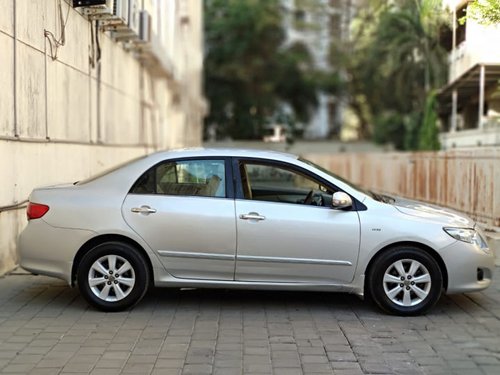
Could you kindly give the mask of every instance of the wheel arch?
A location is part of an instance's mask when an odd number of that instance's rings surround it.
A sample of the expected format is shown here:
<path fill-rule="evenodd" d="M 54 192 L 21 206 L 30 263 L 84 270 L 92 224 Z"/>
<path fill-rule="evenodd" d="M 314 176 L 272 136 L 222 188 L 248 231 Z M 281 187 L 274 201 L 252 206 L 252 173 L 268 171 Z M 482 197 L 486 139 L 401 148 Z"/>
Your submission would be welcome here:
<path fill-rule="evenodd" d="M 71 276 L 71 285 L 73 288 L 76 284 L 77 272 L 79 265 L 85 254 L 89 252 L 93 248 L 103 243 L 112 241 L 123 242 L 128 244 L 135 248 L 141 255 L 144 259 L 149 269 L 150 281 L 151 285 L 154 285 L 154 275 L 153 266 L 149 257 L 147 253 L 143 247 L 138 243 L 132 239 L 126 236 L 118 234 L 104 234 L 92 238 L 82 245 L 75 255 L 73 262 Z"/>
<path fill-rule="evenodd" d="M 376 260 L 386 252 L 391 249 L 395 247 L 404 246 L 409 246 L 418 248 L 424 251 L 434 259 L 437 263 L 440 269 L 443 279 L 443 286 L 446 291 L 448 287 L 448 274 L 446 266 L 442 258 L 437 251 L 427 245 L 419 242 L 407 241 L 403 241 L 389 244 L 379 250 L 370 260 L 365 270 L 365 275 L 368 276 L 371 271 L 372 267 Z M 364 290 L 368 291 L 371 289 L 367 288 L 368 277 L 364 277 Z"/>

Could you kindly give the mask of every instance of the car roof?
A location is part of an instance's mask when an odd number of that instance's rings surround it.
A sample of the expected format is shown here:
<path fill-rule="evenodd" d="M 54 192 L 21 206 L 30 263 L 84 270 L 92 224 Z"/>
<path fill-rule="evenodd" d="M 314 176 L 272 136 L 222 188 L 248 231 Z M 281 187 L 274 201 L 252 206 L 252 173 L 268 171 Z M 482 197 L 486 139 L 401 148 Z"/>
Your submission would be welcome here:
<path fill-rule="evenodd" d="M 157 152 L 148 156 L 148 158 L 161 159 L 193 157 L 218 157 L 216 156 L 224 157 L 235 157 L 258 158 L 287 161 L 292 160 L 297 160 L 299 156 L 283 152 L 267 150 L 251 149 L 227 148 L 199 148 L 188 148 L 163 151 Z"/>
<path fill-rule="evenodd" d="M 139 158 L 130 162 L 124 166 L 119 166 L 113 170 L 90 178 L 75 186 L 82 189 L 98 186 L 100 190 L 107 188 L 111 190 L 116 194 L 116 189 L 121 188 L 125 195 L 129 190 L 131 185 L 147 170 L 158 163 L 171 159 L 172 160 L 186 158 L 201 158 L 205 157 L 220 158 L 230 157 L 245 158 L 259 158 L 274 161 L 281 161 L 308 168 L 312 167 L 295 155 L 277 151 L 250 149 L 226 148 L 188 148 L 184 149 L 180 149 L 156 152 Z M 365 199 L 366 195 L 341 180 L 337 180 L 336 185 L 345 190 L 361 201 Z M 331 179 L 332 176 L 316 168 L 315 173 L 327 180 Z"/>

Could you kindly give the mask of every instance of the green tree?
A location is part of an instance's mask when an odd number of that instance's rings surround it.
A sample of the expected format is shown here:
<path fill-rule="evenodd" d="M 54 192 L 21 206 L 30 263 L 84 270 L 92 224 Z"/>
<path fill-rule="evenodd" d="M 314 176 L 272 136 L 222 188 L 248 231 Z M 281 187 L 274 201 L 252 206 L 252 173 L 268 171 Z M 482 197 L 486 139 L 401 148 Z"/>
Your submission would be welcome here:
<path fill-rule="evenodd" d="M 500 22 L 500 0 L 473 0 L 468 6 L 467 11 L 466 18 L 470 18 L 475 20 L 482 24 L 488 25 L 499 24 Z"/>
<path fill-rule="evenodd" d="M 317 103 L 317 73 L 307 47 L 301 43 L 285 44 L 285 32 L 283 28 L 283 12 L 279 0 L 206 0 L 204 4 L 206 49 L 204 69 L 205 92 L 210 104 L 210 113 L 204 122 L 206 126 L 216 126 L 218 135 L 242 139 L 261 138 L 263 126 L 270 121 L 278 110 L 286 105 L 292 112 L 292 117 L 298 121 L 306 122 Z"/>
<path fill-rule="evenodd" d="M 436 110 L 437 103 L 436 92 L 430 92 L 426 100 L 425 109 L 422 124 L 419 130 L 419 139 L 418 150 L 440 150 L 440 144 L 438 136 L 439 131 L 436 125 L 437 124 L 438 116 Z"/>
<path fill-rule="evenodd" d="M 443 21 L 440 1 L 434 0 L 401 0 L 397 2 L 376 0 L 368 2 L 367 6 L 358 16 L 357 22 L 353 25 L 355 38 L 351 42 L 345 64 L 349 79 L 346 83 L 351 105 L 358 115 L 364 127 L 361 134 L 367 136 L 372 131 L 375 140 L 379 142 L 391 142 L 399 149 L 417 149 L 419 145 L 419 130 L 423 120 L 426 98 L 431 90 L 439 87 L 445 82 L 447 65 L 446 60 L 446 53 L 439 44 L 439 31 Z M 373 129 L 369 129 L 369 124 L 373 124 Z"/>

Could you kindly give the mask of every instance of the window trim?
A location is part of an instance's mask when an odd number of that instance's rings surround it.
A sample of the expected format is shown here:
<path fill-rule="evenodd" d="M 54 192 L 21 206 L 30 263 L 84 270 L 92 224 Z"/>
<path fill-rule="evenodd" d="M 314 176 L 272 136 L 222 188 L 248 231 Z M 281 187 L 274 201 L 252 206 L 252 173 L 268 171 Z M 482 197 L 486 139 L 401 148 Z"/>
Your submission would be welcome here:
<path fill-rule="evenodd" d="M 141 195 L 148 195 L 172 197 L 206 198 L 225 199 L 234 199 L 234 186 L 231 162 L 231 158 L 224 156 L 216 157 L 218 156 L 194 156 L 192 157 L 188 157 L 165 159 L 151 166 L 136 179 L 129 190 L 128 194 Z M 141 177 L 155 169 L 162 164 L 171 163 L 176 163 L 186 161 L 208 161 L 211 160 L 220 160 L 224 162 L 225 176 L 225 197 L 188 195 L 176 195 L 157 193 L 145 193 L 147 194 L 134 193 L 133 191 Z M 156 173 L 154 173 L 155 182 L 154 183 L 156 191 Z"/>
<path fill-rule="evenodd" d="M 275 160 L 257 158 L 247 157 L 234 157 L 232 163 L 232 171 L 234 178 L 234 186 L 235 199 L 242 200 L 249 200 L 244 197 L 241 177 L 239 168 L 241 163 L 256 164 L 267 166 L 276 167 L 288 170 L 295 173 L 301 174 L 313 179 L 332 190 L 346 193 L 351 197 L 353 204 L 351 208 L 344 211 L 362 211 L 367 210 L 367 207 L 361 202 L 353 196 L 329 181 L 318 175 L 302 167 L 286 162 Z M 332 207 L 324 207 L 312 206 L 310 207 L 332 209 Z M 282 204 L 293 204 L 291 203 L 278 202 Z"/>

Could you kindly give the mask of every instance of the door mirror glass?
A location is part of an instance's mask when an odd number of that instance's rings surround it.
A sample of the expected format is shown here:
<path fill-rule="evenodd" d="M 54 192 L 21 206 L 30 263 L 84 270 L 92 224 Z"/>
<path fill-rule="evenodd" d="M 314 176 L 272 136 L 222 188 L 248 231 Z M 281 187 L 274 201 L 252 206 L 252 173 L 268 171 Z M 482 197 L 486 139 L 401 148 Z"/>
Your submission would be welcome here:
<path fill-rule="evenodd" d="M 333 208 L 338 209 L 347 208 L 352 206 L 352 201 L 351 197 L 347 194 L 343 192 L 335 192 L 332 197 L 332 206 Z"/>

